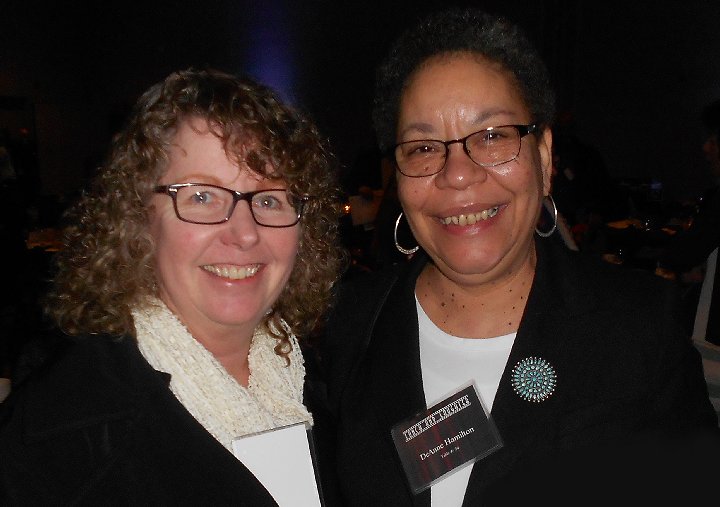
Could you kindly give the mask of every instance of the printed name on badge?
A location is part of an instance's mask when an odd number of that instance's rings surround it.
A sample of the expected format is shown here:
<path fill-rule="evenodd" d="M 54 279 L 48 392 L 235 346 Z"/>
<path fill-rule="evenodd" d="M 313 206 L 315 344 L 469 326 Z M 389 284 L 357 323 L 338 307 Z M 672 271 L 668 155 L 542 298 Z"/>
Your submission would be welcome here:
<path fill-rule="evenodd" d="M 403 466 L 411 490 L 416 494 L 426 489 L 450 473 L 485 457 L 501 447 L 502 443 L 497 429 L 481 403 L 475 385 L 469 385 L 423 412 L 394 426 L 391 431 L 392 437 Z"/>

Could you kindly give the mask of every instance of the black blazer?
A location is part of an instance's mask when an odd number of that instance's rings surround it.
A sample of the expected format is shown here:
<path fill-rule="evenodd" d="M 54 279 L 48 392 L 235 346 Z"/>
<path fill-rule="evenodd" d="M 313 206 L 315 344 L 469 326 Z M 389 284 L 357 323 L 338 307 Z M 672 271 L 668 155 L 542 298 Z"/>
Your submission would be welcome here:
<path fill-rule="evenodd" d="M 54 505 L 220 505 L 277 506 L 276 502 L 252 473 L 201 426 L 174 396 L 168 387 L 170 376 L 153 369 L 141 355 L 133 339 L 92 336 L 74 340 L 62 339 L 55 342 L 51 360 L 43 360 L 26 379 L 19 379 L 8 399 L 0 405 L 0 506 Z"/>
<path fill-rule="evenodd" d="M 559 501 L 557 490 L 567 488 L 566 477 L 578 469 L 575 450 L 583 450 L 583 459 L 599 458 L 610 443 L 622 450 L 631 449 L 628 437 L 639 434 L 654 444 L 657 435 L 683 435 L 701 428 L 714 435 L 718 422 L 708 398 L 699 356 L 673 316 L 676 303 L 675 292 L 665 280 L 587 259 L 571 253 L 552 238 L 537 240 L 538 260 L 536 275 L 520 327 L 499 386 L 491 414 L 504 442 L 504 447 L 474 465 L 463 505 L 491 505 L 496 498 L 500 505 L 509 505 L 525 486 L 536 495 L 539 484 L 554 492 L 545 499 Z M 355 280 L 343 287 L 337 307 L 329 323 L 325 355 L 329 401 L 337 426 L 336 465 L 341 493 L 347 505 L 430 506 L 429 489 L 415 496 L 410 493 L 389 432 L 394 424 L 426 408 L 422 385 L 414 292 L 415 280 L 428 259 L 420 253 L 410 265 Z M 512 391 L 509 372 L 518 361 L 531 356 L 544 358 L 557 370 L 556 392 L 540 404 L 524 401 Z M 614 460 L 617 455 L 608 451 L 606 457 Z"/>

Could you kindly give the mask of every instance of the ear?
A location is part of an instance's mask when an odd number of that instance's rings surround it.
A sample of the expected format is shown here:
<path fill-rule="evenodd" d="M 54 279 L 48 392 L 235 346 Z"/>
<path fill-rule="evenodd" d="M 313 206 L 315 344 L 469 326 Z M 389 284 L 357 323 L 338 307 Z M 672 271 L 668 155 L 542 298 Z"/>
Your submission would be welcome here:
<path fill-rule="evenodd" d="M 552 182 L 553 163 L 552 150 L 552 130 L 547 126 L 543 131 L 537 142 L 538 151 L 540 156 L 541 171 L 543 186 L 543 195 L 546 196 L 550 194 Z"/>

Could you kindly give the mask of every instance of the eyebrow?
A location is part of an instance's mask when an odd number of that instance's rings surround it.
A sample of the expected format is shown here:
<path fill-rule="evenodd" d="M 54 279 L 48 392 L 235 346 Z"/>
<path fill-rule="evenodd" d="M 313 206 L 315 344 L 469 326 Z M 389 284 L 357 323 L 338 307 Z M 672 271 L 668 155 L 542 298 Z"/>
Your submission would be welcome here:
<path fill-rule="evenodd" d="M 176 178 L 174 182 L 192 183 L 211 184 L 221 186 L 221 181 L 213 175 L 207 174 L 193 173 L 182 175 L 182 177 Z M 163 175 L 162 179 L 166 179 L 167 175 Z"/>
<path fill-rule="evenodd" d="M 494 108 L 487 110 L 483 111 L 473 122 L 475 124 L 480 124 L 486 121 L 491 118 L 502 115 L 506 115 L 511 116 L 515 115 L 515 112 L 507 109 L 499 108 Z"/>
<path fill-rule="evenodd" d="M 415 123 L 409 125 L 400 132 L 398 137 L 402 138 L 407 133 L 412 131 L 416 131 L 421 133 L 430 135 L 434 130 L 433 126 L 428 123 L 421 122 Z"/>
<path fill-rule="evenodd" d="M 471 124 L 478 126 L 490 119 L 502 115 L 506 115 L 511 116 L 516 115 L 514 111 L 498 107 L 489 109 L 483 111 L 472 120 Z M 422 122 L 417 122 L 409 125 L 400 132 L 398 133 L 400 138 L 412 131 L 420 133 L 429 136 L 433 134 L 435 128 L 430 123 Z"/>

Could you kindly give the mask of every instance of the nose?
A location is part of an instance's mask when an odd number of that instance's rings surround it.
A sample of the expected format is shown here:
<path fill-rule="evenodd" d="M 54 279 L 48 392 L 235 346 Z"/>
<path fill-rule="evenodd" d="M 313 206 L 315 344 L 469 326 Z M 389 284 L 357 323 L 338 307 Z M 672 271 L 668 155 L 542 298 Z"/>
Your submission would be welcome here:
<path fill-rule="evenodd" d="M 473 162 L 465 150 L 463 143 L 458 142 L 449 145 L 447 151 L 445 165 L 441 172 L 435 177 L 435 184 L 440 188 L 450 188 L 460 190 L 464 189 L 476 183 L 483 181 L 487 178 L 487 169 Z"/>
<path fill-rule="evenodd" d="M 222 241 L 228 244 L 236 245 L 244 249 L 255 245 L 259 240 L 259 230 L 260 226 L 256 223 L 251 213 L 248 202 L 239 201 L 236 205 L 228 221 L 220 225 L 223 228 L 221 237 Z"/>

